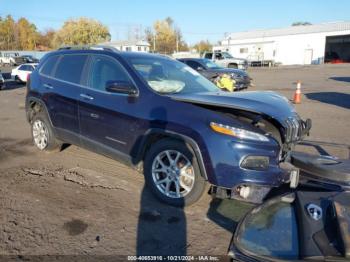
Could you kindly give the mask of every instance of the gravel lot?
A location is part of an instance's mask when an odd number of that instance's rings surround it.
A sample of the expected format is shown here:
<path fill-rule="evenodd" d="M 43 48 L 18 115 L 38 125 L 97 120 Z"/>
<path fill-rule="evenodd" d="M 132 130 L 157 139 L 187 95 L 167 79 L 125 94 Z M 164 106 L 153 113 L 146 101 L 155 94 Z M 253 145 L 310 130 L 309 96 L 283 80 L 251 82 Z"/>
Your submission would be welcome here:
<path fill-rule="evenodd" d="M 74 146 L 70 146 L 58 153 L 41 153 L 32 146 L 29 126 L 25 119 L 24 104 L 25 88 L 9 82 L 5 90 L 0 91 L 0 124 L 0 255 L 22 255 L 16 259 L 23 259 L 28 255 L 133 255 L 137 254 L 220 255 L 226 254 L 234 227 L 239 219 L 251 206 L 247 204 L 227 200 L 223 201 L 213 200 L 207 195 L 199 203 L 186 209 L 172 208 L 159 203 L 144 187 L 144 179 L 139 173 L 117 162 Z M 350 145 L 350 65 L 324 65 L 316 66 L 250 69 L 249 73 L 253 77 L 255 86 L 250 90 L 273 90 L 281 93 L 289 98 L 293 96 L 296 80 L 302 80 L 302 104 L 295 107 L 303 118 L 310 118 L 314 121 L 311 136 L 306 139 L 341 144 L 343 148 L 323 147 L 329 152 L 343 158 L 349 157 L 346 145 Z M 317 152 L 313 148 L 301 146 L 297 150 Z"/>

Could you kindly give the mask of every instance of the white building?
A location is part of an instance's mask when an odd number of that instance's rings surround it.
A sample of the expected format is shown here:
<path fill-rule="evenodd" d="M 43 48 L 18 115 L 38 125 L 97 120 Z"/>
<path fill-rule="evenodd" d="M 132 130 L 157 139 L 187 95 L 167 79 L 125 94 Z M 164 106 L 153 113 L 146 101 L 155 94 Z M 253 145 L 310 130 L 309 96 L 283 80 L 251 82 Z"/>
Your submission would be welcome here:
<path fill-rule="evenodd" d="M 214 50 L 228 51 L 235 57 L 248 59 L 250 61 L 263 61 L 269 60 L 286 65 L 301 64 L 318 64 L 334 60 L 350 62 L 350 22 L 332 22 L 319 24 L 300 26 L 293 26 L 285 28 L 231 33 L 222 41 L 220 46 L 215 46 Z"/>
<path fill-rule="evenodd" d="M 142 40 L 127 40 L 123 41 L 113 41 L 100 44 L 102 45 L 111 46 L 116 48 L 121 51 L 125 51 L 142 52 L 149 52 L 150 48 L 150 44 L 146 41 Z"/>

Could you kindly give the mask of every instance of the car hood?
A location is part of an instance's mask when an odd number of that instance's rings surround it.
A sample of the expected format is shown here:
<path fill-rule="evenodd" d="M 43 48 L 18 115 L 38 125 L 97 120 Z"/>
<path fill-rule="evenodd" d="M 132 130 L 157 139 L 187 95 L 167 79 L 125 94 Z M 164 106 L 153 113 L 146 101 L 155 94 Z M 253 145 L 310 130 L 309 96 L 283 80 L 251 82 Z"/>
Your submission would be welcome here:
<path fill-rule="evenodd" d="M 174 100 L 195 104 L 199 104 L 223 107 L 241 110 L 266 115 L 275 119 L 283 123 L 288 117 L 292 117 L 296 115 L 296 111 L 290 102 L 284 97 L 274 92 L 268 91 L 249 91 L 245 92 L 233 92 L 235 93 L 217 92 L 194 93 L 188 94 L 176 94 L 168 95 Z"/>
<path fill-rule="evenodd" d="M 238 75 L 244 76 L 248 76 L 248 74 L 244 71 L 239 69 L 227 68 L 214 68 L 212 69 L 208 69 L 208 72 L 222 74 L 233 74 L 231 73 Z"/>

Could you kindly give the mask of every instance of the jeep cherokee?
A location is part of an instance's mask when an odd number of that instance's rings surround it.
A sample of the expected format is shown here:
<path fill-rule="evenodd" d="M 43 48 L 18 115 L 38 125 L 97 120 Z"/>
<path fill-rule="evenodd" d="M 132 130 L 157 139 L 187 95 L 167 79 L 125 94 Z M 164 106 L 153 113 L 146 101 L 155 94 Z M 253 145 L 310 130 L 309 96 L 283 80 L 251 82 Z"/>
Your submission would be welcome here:
<path fill-rule="evenodd" d="M 30 76 L 27 83 L 26 110 L 31 129 L 34 144 L 41 150 L 50 151 L 61 147 L 62 143 L 74 144 L 121 161 L 143 171 L 146 183 L 150 189 L 160 200 L 175 206 L 189 205 L 197 201 L 205 190 L 207 184 L 212 184 L 214 188 L 230 192 L 230 197 L 253 202 L 260 202 L 271 189 L 287 183 L 296 186 L 298 175 L 289 163 L 291 149 L 309 130 L 311 125 L 309 121 L 302 121 L 288 100 L 274 92 L 253 92 L 227 93 L 219 91 L 214 84 L 183 63 L 164 56 L 144 53 L 120 52 L 111 48 L 95 46 L 96 47 L 67 47 L 47 54 Z"/>

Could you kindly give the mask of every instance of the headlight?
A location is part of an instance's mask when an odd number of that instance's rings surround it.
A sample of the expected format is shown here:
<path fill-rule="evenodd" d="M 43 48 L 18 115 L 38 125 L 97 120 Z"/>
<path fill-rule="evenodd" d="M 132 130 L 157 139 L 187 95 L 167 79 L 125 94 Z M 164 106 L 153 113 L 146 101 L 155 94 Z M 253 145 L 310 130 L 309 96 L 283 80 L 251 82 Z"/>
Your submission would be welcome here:
<path fill-rule="evenodd" d="M 228 135 L 242 139 L 253 140 L 266 142 L 270 140 L 265 136 L 258 133 L 257 133 L 243 129 L 233 127 L 216 123 L 212 122 L 210 124 L 211 127 L 215 132 Z"/>

